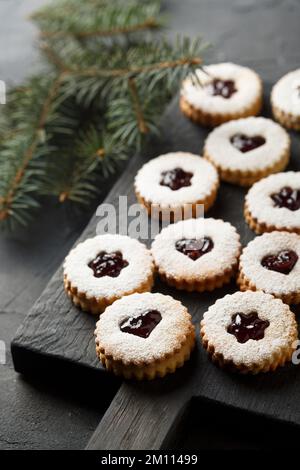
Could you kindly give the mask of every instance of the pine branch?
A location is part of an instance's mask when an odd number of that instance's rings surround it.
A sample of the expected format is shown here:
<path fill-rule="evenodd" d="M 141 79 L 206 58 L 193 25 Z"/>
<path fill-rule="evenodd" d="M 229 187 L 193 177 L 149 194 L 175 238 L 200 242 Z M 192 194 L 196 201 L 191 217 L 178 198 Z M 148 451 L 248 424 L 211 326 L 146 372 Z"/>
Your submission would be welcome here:
<path fill-rule="evenodd" d="M 110 47 L 102 52 L 101 57 L 97 57 L 97 67 L 89 65 L 95 63 L 95 54 L 89 52 L 83 45 L 68 42 L 68 47 L 61 47 L 61 43 L 44 43 L 42 47 L 47 57 L 63 76 L 63 93 L 67 96 L 76 96 L 77 101 L 87 108 L 92 102 L 101 101 L 108 99 L 112 99 L 120 93 L 127 94 L 131 78 L 141 77 L 140 82 L 147 84 L 147 89 L 142 90 L 142 95 L 155 93 L 158 87 L 162 85 L 168 98 L 171 86 L 173 92 L 185 75 L 201 65 L 202 61 L 201 56 L 205 46 L 200 39 L 193 42 L 185 38 L 179 38 L 173 47 L 166 41 L 141 41 L 124 50 L 119 48 Z M 141 113 L 137 115 L 141 126 Z M 120 68 L 120 64 L 127 66 Z M 106 68 L 109 61 L 110 67 Z M 143 130 L 146 125 L 142 124 Z"/>
<path fill-rule="evenodd" d="M 106 1 L 85 0 L 85 6 L 82 5 L 82 1 L 74 0 L 66 2 L 59 0 L 50 7 L 45 8 L 31 17 L 38 23 L 41 30 L 41 38 L 63 38 L 74 37 L 78 39 L 87 39 L 95 37 L 109 37 L 123 35 L 127 35 L 143 31 L 157 29 L 163 25 L 163 18 L 160 14 L 160 0 L 152 0 L 145 2 L 138 0 L 130 0 L 126 1 L 122 0 Z M 69 13 L 66 19 L 66 9 Z"/>
<path fill-rule="evenodd" d="M 40 36 L 42 39 L 55 38 L 65 38 L 69 36 L 73 36 L 79 39 L 84 39 L 92 37 L 110 37 L 116 35 L 126 34 L 133 33 L 149 29 L 159 28 L 158 22 L 153 18 L 149 18 L 142 23 L 133 25 L 131 26 L 114 28 L 114 29 L 103 30 L 81 31 L 71 33 L 67 33 L 62 31 L 58 31 L 54 32 L 46 31 L 41 32 Z"/>
<path fill-rule="evenodd" d="M 54 103 L 58 95 L 61 81 L 60 76 L 46 83 L 46 87 L 41 90 L 45 93 L 38 114 L 34 123 L 20 123 L 19 128 L 14 130 L 17 136 L 13 142 L 6 140 L 1 154 L 0 167 L 2 171 L 2 179 L 0 189 L 0 221 L 4 221 L 11 216 L 16 217 L 16 209 L 26 205 L 21 194 L 28 194 L 37 190 L 42 177 L 45 176 L 41 166 L 35 163 L 31 166 L 32 161 L 37 159 L 45 153 L 49 136 L 45 132 L 45 127 L 50 115 L 54 110 Z M 21 90 L 21 93 L 29 94 L 31 99 L 28 102 L 28 96 L 21 98 L 21 105 L 26 107 L 22 109 L 14 109 L 14 100 L 16 96 L 12 100 L 12 106 L 14 119 L 18 120 L 21 114 L 30 108 L 36 97 L 36 89 L 29 89 Z M 32 175 L 34 177 L 38 176 L 38 183 L 24 189 L 24 187 Z M 37 207 L 38 203 L 33 198 L 29 197 L 26 203 L 30 207 Z M 6 170 L 10 157 L 14 159 L 14 165 Z M 16 95 L 19 96 L 20 92 L 16 89 Z M 17 152 L 18 158 L 12 153 Z M 21 223 L 21 216 L 17 219 Z M 34 103 L 38 108 L 38 103 Z"/>
<path fill-rule="evenodd" d="M 52 168 L 48 169 L 52 174 L 51 180 L 55 184 L 50 184 L 48 188 L 45 192 L 56 196 L 61 203 L 66 202 L 67 200 L 86 205 L 99 192 L 99 188 L 103 180 L 113 173 L 121 162 L 126 159 L 125 149 L 112 140 L 111 136 L 107 134 L 102 130 L 93 125 L 85 131 L 81 132 L 69 150 L 65 149 L 63 161 L 60 154 L 54 155 Z M 54 161 L 59 158 L 59 167 Z"/>
<path fill-rule="evenodd" d="M 141 148 L 147 135 L 159 132 L 159 121 L 164 108 L 185 76 L 201 66 L 204 45 L 200 39 L 192 41 L 187 38 L 178 38 L 174 44 L 160 38 L 154 40 L 150 33 L 164 22 L 160 14 L 160 0 L 58 0 L 33 16 L 40 28 L 43 39 L 41 47 L 46 64 L 46 75 L 34 77 L 21 87 L 11 91 L 4 113 L 0 118 L 0 221 L 11 225 L 28 223 L 32 214 L 39 207 L 41 195 L 52 195 L 62 203 L 69 201 L 85 205 L 98 193 L 103 181 L 115 171 L 120 163 Z"/>
<path fill-rule="evenodd" d="M 42 181 L 45 175 L 45 168 L 43 164 L 43 156 L 49 150 L 45 144 L 42 149 L 40 146 L 36 149 L 34 156 L 22 173 L 19 160 L 16 156 L 20 155 L 24 156 L 30 147 L 31 142 L 22 134 L 9 141 L 1 150 L 1 157 L 0 168 L 1 172 L 0 189 L 0 211 L 2 223 L 6 223 L 9 227 L 13 227 L 15 223 L 25 225 L 29 221 L 33 211 L 39 206 L 37 199 L 37 195 L 42 187 Z"/>
<path fill-rule="evenodd" d="M 132 67 L 125 69 L 105 70 L 101 70 L 94 68 L 88 69 L 81 71 L 78 70 L 68 71 L 65 73 L 72 75 L 78 75 L 86 77 L 101 77 L 105 78 L 124 77 L 130 77 L 134 76 L 138 74 L 158 71 L 160 70 L 167 69 L 189 65 L 200 65 L 203 61 L 199 58 L 184 58 L 178 60 L 162 62 L 138 67 Z"/>
<path fill-rule="evenodd" d="M 69 73 L 70 71 L 68 67 L 65 64 L 59 56 L 60 55 L 56 54 L 55 50 L 51 48 L 48 44 L 44 42 L 45 43 L 41 43 L 40 47 L 41 51 L 45 54 L 49 62 L 59 70 L 61 74 L 64 73 Z"/>
<path fill-rule="evenodd" d="M 178 67 L 191 66 L 198 66 L 202 64 L 202 59 L 199 57 L 188 57 L 190 56 L 183 57 L 173 60 L 165 61 L 137 66 L 132 66 L 125 68 L 115 68 L 117 69 L 89 67 L 89 68 L 73 67 L 64 62 L 55 51 L 48 44 L 43 44 L 42 49 L 47 55 L 49 60 L 64 73 L 65 77 L 70 76 L 92 77 L 109 78 L 118 78 L 123 77 L 128 78 L 133 77 L 139 74 L 145 74 Z"/>

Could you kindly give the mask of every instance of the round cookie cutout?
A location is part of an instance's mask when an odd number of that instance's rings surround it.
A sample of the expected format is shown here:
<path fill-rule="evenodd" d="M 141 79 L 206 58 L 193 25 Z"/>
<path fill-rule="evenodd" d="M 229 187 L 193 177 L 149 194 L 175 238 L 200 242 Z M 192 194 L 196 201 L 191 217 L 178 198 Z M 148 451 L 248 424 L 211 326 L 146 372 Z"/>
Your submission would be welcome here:
<path fill-rule="evenodd" d="M 136 240 L 126 236 L 106 234 L 87 239 L 71 250 L 64 263 L 64 284 L 66 292 L 75 305 L 86 311 L 95 314 L 102 313 L 107 306 L 111 304 L 117 299 L 135 292 L 145 292 L 151 290 L 153 282 L 154 265 L 150 251 L 141 243 Z"/>
<path fill-rule="evenodd" d="M 153 242 L 151 250 L 156 267 L 161 278 L 170 285 L 182 290 L 195 291 L 209 291 L 228 283 L 237 270 L 238 260 L 241 251 L 240 238 L 236 230 L 230 223 L 210 218 L 198 218 L 178 222 L 163 229 Z"/>
<path fill-rule="evenodd" d="M 157 214 L 163 219 L 170 217 L 171 221 L 178 219 L 182 219 L 187 207 L 190 209 L 190 215 L 194 218 L 197 214 L 197 205 L 203 205 L 206 212 L 213 204 L 216 198 L 219 185 L 219 179 L 218 174 L 214 166 L 202 157 L 186 152 L 175 152 L 163 155 L 151 160 L 142 167 L 138 172 L 135 178 L 135 190 L 138 201 L 146 208 L 149 214 L 153 215 Z"/>
<path fill-rule="evenodd" d="M 258 234 L 274 231 L 285 231 L 294 232 L 300 234 L 300 172 L 291 172 L 280 173 L 266 177 L 253 185 L 247 193 L 245 201 L 245 218 L 251 229 Z"/>
<path fill-rule="evenodd" d="M 232 295 L 228 295 L 216 301 L 204 315 L 200 328 L 203 346 L 209 354 L 213 362 L 224 368 L 242 373 L 256 374 L 262 372 L 273 371 L 291 360 L 293 352 L 297 346 L 298 332 L 296 320 L 288 305 L 268 294 L 261 292 L 246 291 L 248 292 L 237 292 Z"/>
<path fill-rule="evenodd" d="M 191 321 L 191 317 L 186 308 L 178 301 L 169 296 L 158 294 L 146 293 L 142 294 L 135 294 L 122 298 L 106 309 L 97 324 L 95 332 L 96 349 L 97 355 L 104 366 L 109 370 L 128 379 L 134 378 L 140 380 L 161 377 L 173 372 L 187 361 L 195 344 L 195 329 Z"/>
<path fill-rule="evenodd" d="M 206 140 L 204 148 L 204 157 L 213 164 L 215 165 L 219 173 L 221 180 L 231 183 L 243 186 L 250 186 L 254 183 L 262 178 L 274 173 L 281 171 L 287 166 L 290 156 L 290 138 L 287 132 L 279 125 L 272 120 L 261 117 L 250 117 L 244 119 L 234 120 L 219 126 L 210 133 Z"/>
<path fill-rule="evenodd" d="M 294 233 L 276 232 L 266 233 L 252 240 L 244 249 L 240 258 L 238 282 L 241 290 L 260 290 L 281 299 L 284 302 L 290 304 L 296 304 L 300 303 L 300 236 Z"/>
<path fill-rule="evenodd" d="M 198 69 L 195 73 L 196 77 L 190 76 L 184 80 L 181 89 L 180 108 L 185 115 L 192 120 L 202 125 L 212 127 L 219 125 L 229 120 L 258 115 L 262 106 L 262 83 L 260 78 L 254 71 L 249 68 L 231 63 L 220 63 L 207 66 L 202 69 Z"/>
<path fill-rule="evenodd" d="M 290 129 L 300 130 L 300 68 L 283 76 L 274 86 L 271 93 L 271 100 L 274 117 L 284 126 Z"/>

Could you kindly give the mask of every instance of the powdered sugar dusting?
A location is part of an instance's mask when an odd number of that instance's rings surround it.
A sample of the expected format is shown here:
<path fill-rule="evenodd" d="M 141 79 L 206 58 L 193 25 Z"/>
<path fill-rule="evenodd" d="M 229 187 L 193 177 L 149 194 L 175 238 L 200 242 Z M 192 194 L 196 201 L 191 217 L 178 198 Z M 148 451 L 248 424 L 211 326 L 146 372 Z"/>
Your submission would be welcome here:
<path fill-rule="evenodd" d="M 94 297 L 99 298 L 123 295 L 139 287 L 150 276 L 153 269 L 153 263 L 151 254 L 144 245 L 136 240 L 126 236 L 105 234 L 88 239 L 76 246 L 69 254 L 66 258 L 64 265 L 64 273 L 73 286 L 78 288 L 78 291 L 85 293 L 87 297 Z M 114 278 L 107 276 L 98 278 L 94 276 L 93 271 L 88 265 L 102 250 L 108 253 L 119 251 L 123 254 L 123 258 L 128 262 L 128 266 L 122 269 L 119 276 Z"/>
<path fill-rule="evenodd" d="M 240 112 L 245 108 L 251 107 L 261 95 L 262 89 L 260 78 L 254 71 L 248 68 L 231 63 L 221 63 L 219 64 L 210 65 L 205 68 L 209 75 L 205 73 L 200 69 L 196 72 L 202 85 L 206 85 L 211 81 L 211 77 L 226 80 L 234 80 L 237 91 L 228 99 L 218 96 L 211 96 L 204 88 L 197 84 L 195 85 L 190 77 L 184 80 L 181 92 L 182 96 L 193 106 L 198 109 L 205 111 L 211 114 L 225 113 L 235 113 Z"/>
<path fill-rule="evenodd" d="M 160 234 L 156 236 L 151 249 L 155 263 L 159 268 L 168 274 L 182 279 L 191 280 L 197 278 L 199 281 L 208 277 L 212 277 L 222 273 L 227 269 L 236 264 L 240 251 L 240 242 L 239 236 L 235 228 L 229 223 L 222 220 L 198 218 L 200 219 L 191 219 L 178 222 L 163 229 Z M 183 238 L 200 239 L 205 236 L 212 239 L 214 245 L 212 250 L 194 261 L 184 254 L 176 250 L 175 242 Z"/>
<path fill-rule="evenodd" d="M 277 193 L 284 187 L 288 186 L 295 190 L 300 190 L 300 172 L 290 172 L 280 173 L 266 177 L 253 185 L 246 197 L 246 203 L 253 219 L 257 219 L 259 223 L 265 223 L 270 226 L 274 226 L 279 229 L 290 228 L 288 229 L 300 228 L 300 209 L 292 211 L 284 207 L 276 207 L 271 197 L 272 194 Z"/>
<path fill-rule="evenodd" d="M 146 163 L 138 172 L 135 179 L 135 188 L 143 197 L 146 201 L 159 204 L 162 207 L 171 207 L 187 203 L 194 203 L 207 197 L 212 191 L 218 183 L 218 175 L 213 165 L 201 157 L 187 152 L 175 152 L 160 156 Z M 185 171 L 193 173 L 190 186 L 183 187 L 174 191 L 168 187 L 160 185 L 161 176 L 162 172 L 174 170 L 177 166 Z"/>
<path fill-rule="evenodd" d="M 124 363 L 137 362 L 142 362 L 149 363 L 155 360 L 160 359 L 173 352 L 175 348 L 179 348 L 184 340 L 191 330 L 191 318 L 186 309 L 180 302 L 175 300 L 171 297 L 160 294 L 145 293 L 143 294 L 134 294 L 123 298 L 117 301 L 106 309 L 97 323 L 95 332 L 96 340 L 101 347 L 105 349 L 105 354 L 113 356 L 115 360 L 120 360 Z M 120 324 L 125 320 L 131 317 L 136 317 L 144 313 L 149 310 L 158 310 L 162 316 L 161 320 L 146 339 L 135 335 L 120 331 Z"/>
<path fill-rule="evenodd" d="M 258 237 L 251 241 L 243 251 L 240 260 L 241 269 L 245 276 L 259 289 L 271 294 L 280 295 L 296 292 L 300 292 L 300 235 L 284 232 L 270 232 Z M 264 268 L 261 264 L 261 261 L 265 256 L 274 255 L 286 250 L 292 250 L 298 255 L 299 260 L 289 274 L 285 274 Z"/>
<path fill-rule="evenodd" d="M 237 292 L 232 295 L 227 295 L 223 298 L 218 300 L 204 315 L 202 323 L 202 327 L 209 342 L 214 345 L 216 353 L 221 353 L 227 361 L 232 361 L 236 364 L 244 364 L 249 367 L 253 364 L 262 362 L 281 352 L 283 350 L 290 347 L 291 343 L 294 339 L 295 323 L 295 319 L 294 315 L 287 306 L 282 301 L 262 292 Z M 264 330 L 264 338 L 260 340 L 249 340 L 245 343 L 239 343 L 234 335 L 228 333 L 227 329 L 232 320 L 232 316 L 236 313 L 242 313 L 247 314 L 255 311 L 257 312 L 260 319 L 269 321 L 270 325 Z"/>
<path fill-rule="evenodd" d="M 274 86 L 272 90 L 271 96 L 271 100 L 273 105 L 281 110 L 286 113 L 290 113 L 295 116 L 300 116 L 300 69 L 290 72 L 281 78 Z"/>
<path fill-rule="evenodd" d="M 224 169 L 246 171 L 261 170 L 266 169 L 280 161 L 290 145 L 290 139 L 288 134 L 280 125 L 269 119 L 261 117 L 249 117 L 249 118 L 234 120 L 219 126 L 210 133 L 205 143 L 205 152 L 216 165 Z M 246 153 L 243 153 L 233 146 L 230 140 L 232 136 L 239 133 L 251 137 L 259 135 L 267 141 L 261 146 Z"/>

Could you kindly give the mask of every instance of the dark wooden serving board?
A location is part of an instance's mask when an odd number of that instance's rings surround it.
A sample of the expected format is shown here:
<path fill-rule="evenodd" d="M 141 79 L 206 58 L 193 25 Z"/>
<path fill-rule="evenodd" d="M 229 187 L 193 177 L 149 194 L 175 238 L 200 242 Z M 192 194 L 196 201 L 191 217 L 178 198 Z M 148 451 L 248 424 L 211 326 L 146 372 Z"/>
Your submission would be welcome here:
<path fill-rule="evenodd" d="M 206 399 L 294 424 L 300 426 L 300 370 L 295 366 L 285 367 L 273 373 L 251 377 L 227 373 L 211 364 L 198 339 L 198 345 L 190 361 L 180 370 L 166 378 L 149 382 L 123 382 L 88 446 L 89 449 L 156 449 L 166 447 L 190 403 L 194 403 L 199 399 Z M 19 329 L 12 343 L 12 351 L 15 368 L 19 373 L 40 373 L 45 370 L 54 372 L 63 365 L 80 378 L 82 372 L 93 374 L 105 388 L 111 380 L 111 375 L 104 370 L 96 358 L 93 334 L 96 318 L 76 309 L 65 295 L 63 288 L 61 267 L 55 275 Z M 208 131 L 193 124 L 180 113 L 177 98 L 170 106 L 162 121 L 160 139 L 150 141 L 147 152 L 132 159 L 127 169 L 113 188 L 105 202 L 113 203 L 118 208 L 118 195 L 128 195 L 130 205 L 135 202 L 132 183 L 136 172 L 146 160 L 168 151 L 185 150 L 200 154 Z M 222 183 L 214 208 L 206 215 L 230 221 L 239 231 L 244 246 L 254 235 L 243 220 L 243 208 L 245 189 Z M 154 290 L 169 294 L 183 302 L 188 307 L 199 332 L 199 323 L 203 314 L 216 299 L 236 290 L 235 283 L 211 293 L 184 293 L 168 287 L 157 280 Z M 293 134 L 291 169 L 300 170 L 300 135 Z M 97 217 L 95 215 L 78 241 L 96 235 Z M 264 116 L 270 116 L 269 103 L 270 86 L 266 86 Z"/>

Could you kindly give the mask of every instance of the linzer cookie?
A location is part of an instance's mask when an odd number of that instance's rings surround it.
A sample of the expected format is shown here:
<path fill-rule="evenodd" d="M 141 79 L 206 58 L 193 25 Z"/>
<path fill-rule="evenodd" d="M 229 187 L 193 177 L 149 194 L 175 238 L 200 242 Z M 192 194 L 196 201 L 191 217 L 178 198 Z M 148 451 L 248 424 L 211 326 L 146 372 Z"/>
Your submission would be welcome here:
<path fill-rule="evenodd" d="M 275 175 L 271 175 L 254 184 L 247 194 L 245 202 L 245 217 L 247 222 L 254 231 L 259 234 L 276 230 L 294 232 L 300 234 L 300 172 L 287 172 L 285 173 L 279 173 Z"/>
<path fill-rule="evenodd" d="M 224 368 L 242 373 L 256 374 L 262 372 L 273 371 L 291 360 L 292 355 L 297 346 L 297 324 L 294 315 L 286 304 L 270 295 L 262 292 L 248 292 L 237 292 L 232 295 L 227 295 L 223 298 L 218 300 L 204 315 L 200 329 L 203 345 L 209 354 L 213 362 Z"/>
<path fill-rule="evenodd" d="M 271 95 L 271 100 L 273 112 L 276 119 L 284 126 L 291 129 L 300 130 L 300 68 L 287 74 L 280 79 L 273 87 Z"/>
<path fill-rule="evenodd" d="M 238 260 L 241 250 L 240 239 L 236 230 L 230 223 L 210 218 L 200 218 L 180 221 L 163 229 L 160 234 L 156 236 L 151 249 L 155 264 L 161 278 L 170 285 L 180 289 L 191 291 L 209 291 L 228 283 L 237 270 Z"/>
<path fill-rule="evenodd" d="M 251 69 L 230 63 L 222 63 L 208 66 L 195 72 L 196 76 L 191 76 L 184 80 L 181 91 L 180 105 L 181 109 L 186 116 L 192 120 L 204 126 L 216 126 L 233 119 L 242 118 L 259 114 L 262 104 L 262 83 L 258 75 Z"/>
<path fill-rule="evenodd" d="M 187 310 L 182 304 L 171 297 L 160 294 L 144 293 L 146 294 L 135 294 L 122 298 L 106 309 L 97 324 L 95 333 L 96 341 L 96 352 L 103 365 L 109 370 L 128 379 L 153 379 L 173 372 L 187 361 L 195 344 L 195 329 L 191 321 L 191 317 Z"/>
<path fill-rule="evenodd" d="M 157 212 L 162 218 L 171 213 L 172 219 L 176 219 L 176 213 L 181 220 L 185 206 L 191 206 L 191 216 L 196 217 L 197 205 L 203 204 L 206 212 L 212 206 L 216 198 L 219 184 L 218 174 L 213 165 L 201 157 L 185 152 L 175 152 L 160 156 L 148 162 L 138 172 L 135 179 L 135 190 L 138 201 L 145 206 L 149 213 L 155 208 Z"/>
<path fill-rule="evenodd" d="M 216 166 L 221 179 L 227 182 L 243 186 L 249 186 L 262 178 L 274 173 L 281 171 L 287 166 L 290 156 L 290 139 L 288 134 L 281 126 L 269 119 L 261 117 L 250 117 L 245 119 L 233 120 L 218 127 L 211 132 L 206 140 L 204 150 L 204 157 Z"/>
<path fill-rule="evenodd" d="M 110 304 L 120 297 L 137 292 L 145 292 L 151 290 L 153 283 L 153 275 L 154 267 L 151 255 L 145 246 L 136 240 L 126 236 L 105 234 L 97 236 L 86 240 L 75 247 L 66 258 L 64 265 L 64 280 L 65 290 L 75 305 L 94 314 L 99 314 Z"/>
<path fill-rule="evenodd" d="M 270 232 L 258 237 L 251 241 L 243 251 L 240 260 L 239 274 L 238 281 L 241 290 L 260 290 L 280 298 L 285 302 L 289 304 L 300 304 L 300 236 L 296 234 L 287 232 Z"/>

